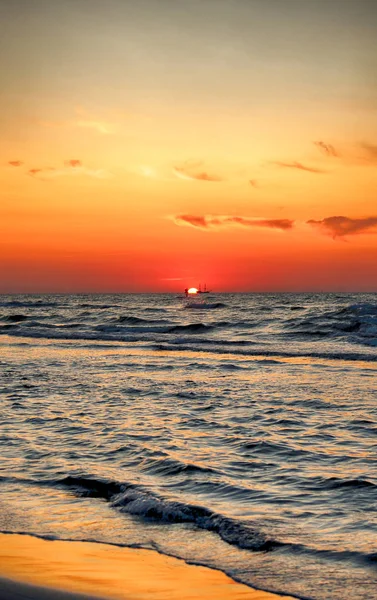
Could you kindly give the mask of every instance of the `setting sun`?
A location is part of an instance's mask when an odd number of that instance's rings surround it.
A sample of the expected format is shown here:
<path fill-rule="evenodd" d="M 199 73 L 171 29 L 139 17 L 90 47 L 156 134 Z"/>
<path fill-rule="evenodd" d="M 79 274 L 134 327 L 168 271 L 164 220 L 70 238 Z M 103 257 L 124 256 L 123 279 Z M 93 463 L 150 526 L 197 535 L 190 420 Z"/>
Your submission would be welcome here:
<path fill-rule="evenodd" d="M 193 287 L 191 288 L 189 288 L 188 291 L 189 294 L 196 294 L 198 293 L 198 289 Z"/>

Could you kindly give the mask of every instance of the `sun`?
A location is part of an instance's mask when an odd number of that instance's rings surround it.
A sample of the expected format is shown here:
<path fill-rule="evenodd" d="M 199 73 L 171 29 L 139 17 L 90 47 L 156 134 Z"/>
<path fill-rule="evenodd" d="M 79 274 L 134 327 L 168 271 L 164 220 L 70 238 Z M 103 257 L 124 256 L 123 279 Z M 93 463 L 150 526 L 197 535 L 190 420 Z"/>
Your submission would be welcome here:
<path fill-rule="evenodd" d="M 193 287 L 191 288 L 189 288 L 188 291 L 189 294 L 196 294 L 198 293 L 198 289 Z"/>

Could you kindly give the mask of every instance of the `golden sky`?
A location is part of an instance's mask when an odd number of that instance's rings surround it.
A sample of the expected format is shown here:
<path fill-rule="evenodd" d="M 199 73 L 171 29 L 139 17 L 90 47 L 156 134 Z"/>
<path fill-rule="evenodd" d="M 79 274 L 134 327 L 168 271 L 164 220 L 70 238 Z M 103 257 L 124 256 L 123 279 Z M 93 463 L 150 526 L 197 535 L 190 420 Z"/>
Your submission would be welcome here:
<path fill-rule="evenodd" d="M 372 0 L 140 0 L 0 0 L 0 70 L 3 78 L 0 93 L 0 292 L 178 291 L 201 282 L 218 291 L 358 291 L 377 290 L 377 3 Z"/>

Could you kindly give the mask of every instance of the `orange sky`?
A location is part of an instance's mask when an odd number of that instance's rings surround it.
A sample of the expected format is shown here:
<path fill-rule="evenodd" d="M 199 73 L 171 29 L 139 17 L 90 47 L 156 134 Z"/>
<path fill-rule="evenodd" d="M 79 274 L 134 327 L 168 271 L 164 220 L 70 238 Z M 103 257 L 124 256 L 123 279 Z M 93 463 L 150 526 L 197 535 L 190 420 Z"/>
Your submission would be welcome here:
<path fill-rule="evenodd" d="M 0 0 L 2 89 L 0 97 L 0 173 L 2 193 L 0 207 L 0 292 L 178 291 L 201 282 L 218 291 L 377 290 L 377 5 L 369 0 L 200 0 L 90 0 L 61 0 L 59 4 L 43 0 Z"/>

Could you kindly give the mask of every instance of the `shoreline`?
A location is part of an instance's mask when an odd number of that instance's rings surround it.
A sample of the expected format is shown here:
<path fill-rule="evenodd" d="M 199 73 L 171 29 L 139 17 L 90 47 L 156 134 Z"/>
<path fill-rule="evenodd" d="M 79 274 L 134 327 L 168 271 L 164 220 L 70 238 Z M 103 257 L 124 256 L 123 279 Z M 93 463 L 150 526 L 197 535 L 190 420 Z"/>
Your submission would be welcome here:
<path fill-rule="evenodd" d="M 75 600 L 103 599 L 127 600 L 296 600 L 290 596 L 283 596 L 255 589 L 235 581 L 224 573 L 207 567 L 190 565 L 180 559 L 160 554 L 156 551 L 115 546 L 103 543 L 74 541 L 48 540 L 26 534 L 0 533 L 0 600 Z"/>

